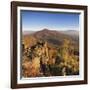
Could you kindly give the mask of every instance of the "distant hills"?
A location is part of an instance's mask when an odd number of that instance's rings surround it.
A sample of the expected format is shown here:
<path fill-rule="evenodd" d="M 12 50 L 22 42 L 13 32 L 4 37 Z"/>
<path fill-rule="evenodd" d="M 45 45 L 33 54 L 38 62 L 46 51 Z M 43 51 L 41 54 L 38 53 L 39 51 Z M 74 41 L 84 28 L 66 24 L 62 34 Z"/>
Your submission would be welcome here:
<path fill-rule="evenodd" d="M 25 31 L 24 30 L 23 35 L 29 35 L 35 33 L 35 31 Z"/>
<path fill-rule="evenodd" d="M 40 34 L 46 34 L 44 35 L 52 34 L 56 35 L 57 34 L 61 34 L 59 33 L 71 36 L 73 36 L 73 35 L 78 37 L 79 35 L 79 31 L 75 30 L 65 30 L 67 31 L 60 30 L 62 31 L 55 30 L 51 30 L 44 28 L 46 29 L 43 29 L 39 31 L 25 31 L 24 30 L 23 35 L 35 34 L 33 33 Z"/>
<path fill-rule="evenodd" d="M 73 30 L 69 30 L 65 31 L 59 31 L 62 33 L 68 35 L 73 36 L 73 35 L 78 37 L 79 35 L 79 31 Z"/>
<path fill-rule="evenodd" d="M 34 41 L 32 43 L 35 41 L 39 40 L 47 41 L 48 43 L 52 45 L 57 46 L 61 44 L 62 44 L 63 40 L 66 39 L 70 40 L 72 43 L 72 44 L 77 45 L 79 44 L 79 31 L 73 30 L 62 31 L 54 30 L 50 30 L 45 28 L 45 29 L 38 31 L 34 32 L 36 31 L 24 31 L 23 33 L 24 37 L 27 37 L 25 38 L 30 37 L 30 41 L 32 37 Z M 34 39 L 35 37 L 35 40 Z"/>

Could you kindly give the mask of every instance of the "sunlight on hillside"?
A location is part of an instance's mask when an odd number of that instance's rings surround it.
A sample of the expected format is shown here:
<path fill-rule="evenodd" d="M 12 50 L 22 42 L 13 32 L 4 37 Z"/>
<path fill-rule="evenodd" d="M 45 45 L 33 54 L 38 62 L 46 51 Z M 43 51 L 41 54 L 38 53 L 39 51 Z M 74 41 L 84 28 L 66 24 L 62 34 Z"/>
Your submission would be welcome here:
<path fill-rule="evenodd" d="M 58 36 L 57 34 L 59 33 L 57 33 L 53 35 L 53 32 L 51 33 L 52 32 L 48 33 L 47 38 L 46 36 L 44 37 L 38 36 L 39 35 L 41 34 L 39 33 L 35 34 L 35 36 L 33 35 L 27 35 L 23 36 L 22 41 L 22 69 L 21 73 L 22 71 L 22 76 L 25 77 L 39 77 L 56 76 L 60 76 L 75 75 L 79 75 L 79 48 L 78 41 L 74 41 L 74 39 L 72 40 L 69 36 L 65 35 L 64 35 L 59 34 Z M 54 43 L 54 41 L 56 41 L 57 39 L 58 43 Z M 45 35 L 45 31 L 44 30 L 44 35 Z M 60 36 L 61 35 L 61 38 L 60 37 Z M 36 39 L 36 35 L 37 37 Z"/>

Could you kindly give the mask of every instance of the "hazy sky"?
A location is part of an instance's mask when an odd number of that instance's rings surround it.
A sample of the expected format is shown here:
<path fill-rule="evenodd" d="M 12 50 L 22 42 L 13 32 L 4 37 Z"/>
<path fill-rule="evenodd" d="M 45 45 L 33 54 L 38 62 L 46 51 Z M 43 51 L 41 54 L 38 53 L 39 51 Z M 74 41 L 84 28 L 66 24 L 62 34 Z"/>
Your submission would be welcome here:
<path fill-rule="evenodd" d="M 36 31 L 41 30 L 45 28 L 53 30 L 78 30 L 79 26 L 79 14 L 67 13 L 57 13 L 53 12 L 55 13 L 47 12 L 33 11 L 28 10 L 30 11 L 28 11 L 24 10 L 26 11 L 22 10 L 21 12 L 22 20 L 22 30 L 25 31 L 30 31 L 28 30 L 32 31 Z"/>

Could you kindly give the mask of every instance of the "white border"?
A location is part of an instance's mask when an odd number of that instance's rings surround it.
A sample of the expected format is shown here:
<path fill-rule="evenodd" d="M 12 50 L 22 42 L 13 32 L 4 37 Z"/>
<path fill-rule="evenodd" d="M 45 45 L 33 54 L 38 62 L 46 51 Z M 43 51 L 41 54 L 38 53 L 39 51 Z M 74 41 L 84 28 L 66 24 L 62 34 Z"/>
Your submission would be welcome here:
<path fill-rule="evenodd" d="M 17 83 L 19 84 L 23 84 L 27 83 L 25 84 L 32 83 L 37 83 L 52 82 L 56 82 L 71 81 L 84 80 L 84 11 L 82 10 L 78 10 L 64 9 L 58 9 L 46 8 L 42 8 L 28 7 L 17 7 L 17 38 L 18 36 L 17 40 L 17 44 L 18 42 L 17 47 Z M 21 36 L 20 31 L 20 10 L 31 10 L 35 11 L 33 10 L 38 11 L 38 10 L 41 11 L 51 11 L 58 12 L 56 11 L 61 12 L 69 12 L 73 13 L 71 12 L 76 13 L 80 13 L 80 19 L 79 26 L 80 24 L 79 31 L 79 35 L 80 39 L 79 43 L 80 51 L 80 66 L 79 64 L 80 68 L 79 66 L 80 71 L 80 75 L 70 76 L 64 76 L 50 77 L 44 77 L 30 78 L 22 78 L 21 80 L 20 75 L 20 46 L 21 48 L 20 43 L 20 34 Z"/>

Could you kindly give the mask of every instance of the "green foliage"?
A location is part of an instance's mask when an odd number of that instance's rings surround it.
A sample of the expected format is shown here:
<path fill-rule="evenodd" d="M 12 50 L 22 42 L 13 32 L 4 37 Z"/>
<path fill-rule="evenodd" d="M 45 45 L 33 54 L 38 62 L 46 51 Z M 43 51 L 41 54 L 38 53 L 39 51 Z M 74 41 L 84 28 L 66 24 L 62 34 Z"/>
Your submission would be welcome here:
<path fill-rule="evenodd" d="M 61 60 L 62 61 L 60 57 L 61 56 L 56 56 L 55 61 L 55 62 L 56 65 L 60 64 Z"/>
<path fill-rule="evenodd" d="M 50 65 L 50 72 L 52 76 L 61 76 L 62 74 L 62 69 L 58 66 L 60 65 Z"/>

